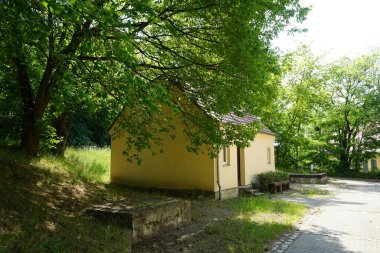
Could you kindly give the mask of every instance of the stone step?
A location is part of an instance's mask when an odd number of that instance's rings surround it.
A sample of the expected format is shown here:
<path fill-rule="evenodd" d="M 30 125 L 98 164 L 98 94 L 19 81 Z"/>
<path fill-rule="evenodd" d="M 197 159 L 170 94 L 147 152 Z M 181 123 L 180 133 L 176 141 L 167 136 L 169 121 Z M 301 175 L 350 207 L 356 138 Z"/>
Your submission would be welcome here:
<path fill-rule="evenodd" d="M 259 193 L 259 189 L 253 189 L 251 185 L 246 185 L 242 186 L 239 186 L 239 192 L 240 194 L 238 195 L 243 196 L 245 194 L 253 195 Z"/>
<path fill-rule="evenodd" d="M 257 193 L 260 191 L 258 189 L 254 189 L 250 188 L 251 189 L 245 189 L 245 193 L 249 193 L 252 194 Z"/>

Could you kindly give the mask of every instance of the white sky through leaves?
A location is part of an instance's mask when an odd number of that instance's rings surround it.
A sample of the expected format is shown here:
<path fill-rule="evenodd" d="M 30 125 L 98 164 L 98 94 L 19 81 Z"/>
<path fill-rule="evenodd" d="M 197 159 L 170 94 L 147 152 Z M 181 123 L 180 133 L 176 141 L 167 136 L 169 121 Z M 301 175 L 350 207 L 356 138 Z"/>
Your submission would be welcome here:
<path fill-rule="evenodd" d="M 312 5 L 312 9 L 309 14 L 307 20 L 300 26 L 308 29 L 308 32 L 294 35 L 289 35 L 285 32 L 274 42 L 274 46 L 285 52 L 290 50 L 294 50 L 299 44 L 308 44 L 316 55 L 324 54 L 331 59 L 335 59 L 345 55 L 350 56 L 356 56 L 367 53 L 372 49 L 376 48 L 380 48 L 380 0 L 301 0 L 301 4 L 308 6 Z"/>

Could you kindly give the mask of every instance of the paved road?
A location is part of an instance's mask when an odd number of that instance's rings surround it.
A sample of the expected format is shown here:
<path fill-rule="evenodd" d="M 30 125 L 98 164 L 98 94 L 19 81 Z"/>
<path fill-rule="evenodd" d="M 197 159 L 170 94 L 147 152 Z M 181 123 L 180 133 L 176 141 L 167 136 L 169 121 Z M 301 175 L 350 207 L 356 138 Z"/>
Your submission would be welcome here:
<path fill-rule="evenodd" d="M 303 223 L 299 225 L 300 233 L 298 237 L 291 243 L 285 252 L 288 253 L 336 253 L 345 252 L 380 253 L 380 182 L 369 182 L 354 180 L 342 180 L 334 179 L 331 184 L 326 185 L 321 187 L 328 188 L 332 192 L 337 192 L 333 196 L 326 198 L 319 198 L 315 199 L 305 198 L 300 198 L 296 200 L 311 206 L 317 213 L 307 217 Z"/>

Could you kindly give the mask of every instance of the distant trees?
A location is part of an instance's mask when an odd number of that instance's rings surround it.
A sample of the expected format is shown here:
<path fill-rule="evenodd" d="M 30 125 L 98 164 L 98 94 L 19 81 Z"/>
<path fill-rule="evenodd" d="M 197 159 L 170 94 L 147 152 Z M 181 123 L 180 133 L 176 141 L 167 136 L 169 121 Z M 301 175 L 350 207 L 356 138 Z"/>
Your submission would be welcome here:
<path fill-rule="evenodd" d="M 251 113 L 260 116 L 273 99 L 276 87 L 273 76 L 278 72 L 277 56 L 270 48 L 270 41 L 294 18 L 302 22 L 309 10 L 300 6 L 298 0 L 261 1 L 175 1 L 63 0 L 45 0 L 41 1 L 21 0 L 10 1 L 4 0 L 0 6 L 0 58 L 1 91 L 0 104 L 7 108 L 7 102 L 14 98 L 17 109 L 12 110 L 17 116 L 15 123 L 20 130 L 20 146 L 28 153 L 34 155 L 39 152 L 41 141 L 44 137 L 56 136 L 55 140 L 47 143 L 47 148 L 59 145 L 56 152 L 60 153 L 66 142 L 68 125 L 77 108 L 97 106 L 99 99 L 115 100 L 110 108 L 117 110 L 126 105 L 130 112 L 139 111 L 143 117 L 128 118 L 125 128 L 135 137 L 127 143 L 140 149 L 149 148 L 157 132 L 170 130 L 169 121 L 165 121 L 159 104 L 163 104 L 176 113 L 184 115 L 184 124 L 189 126 L 190 147 L 195 148 L 203 143 L 216 143 L 223 144 L 235 142 L 246 131 L 237 127 L 220 134 L 218 126 L 179 102 L 178 98 L 183 97 L 195 104 L 201 104 L 206 112 L 221 115 L 232 111 L 238 114 Z M 146 123 L 156 127 L 147 128 Z M 253 136 L 243 135 L 246 139 Z"/>
<path fill-rule="evenodd" d="M 315 130 L 311 127 L 315 122 L 316 112 L 323 106 L 326 93 L 324 86 L 324 77 L 322 73 L 322 66 L 319 58 L 314 56 L 308 48 L 304 46 L 298 49 L 298 51 L 285 55 L 282 59 L 282 84 L 279 90 L 279 95 L 270 113 L 269 122 L 266 122 L 277 135 L 276 138 L 277 145 L 276 150 L 276 166 L 283 167 L 299 168 L 310 162 L 310 153 L 313 149 L 313 139 L 309 137 L 311 132 Z"/>
<path fill-rule="evenodd" d="M 380 56 L 377 52 L 373 54 L 353 59 L 344 58 L 328 67 L 327 73 L 328 77 L 328 91 L 330 95 L 329 100 L 326 104 L 323 116 L 319 119 L 321 131 L 324 129 L 324 133 L 329 136 L 328 142 L 330 151 L 338 160 L 337 169 L 343 172 L 351 168 L 359 169 L 364 161 L 374 154 L 375 150 L 380 148 L 380 116 L 379 112 L 380 104 Z"/>
<path fill-rule="evenodd" d="M 277 165 L 286 168 L 310 167 L 311 163 L 323 169 L 332 169 L 343 172 L 352 169 L 360 169 L 362 162 L 372 156 L 376 150 L 380 148 L 380 116 L 379 112 L 380 104 L 380 89 L 379 85 L 380 75 L 380 54 L 376 52 L 353 59 L 345 58 L 330 64 L 321 62 L 320 58 L 315 57 L 306 47 L 302 47 L 295 52 L 287 55 L 283 58 L 283 68 L 284 72 L 280 95 L 275 109 L 273 122 L 268 122 L 278 134 L 277 159 Z"/>

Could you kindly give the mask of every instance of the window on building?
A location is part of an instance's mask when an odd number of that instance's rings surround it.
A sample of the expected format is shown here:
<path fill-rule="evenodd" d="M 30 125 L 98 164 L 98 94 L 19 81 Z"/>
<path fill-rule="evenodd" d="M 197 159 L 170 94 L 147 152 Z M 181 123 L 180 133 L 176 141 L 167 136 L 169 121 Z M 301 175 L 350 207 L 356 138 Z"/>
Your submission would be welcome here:
<path fill-rule="evenodd" d="M 377 168 L 377 160 L 375 159 L 371 159 L 371 169 Z"/>
<path fill-rule="evenodd" d="M 223 164 L 225 165 L 229 165 L 230 163 L 230 150 L 229 146 L 225 147 L 227 146 L 224 146 L 222 151 L 223 153 Z"/>
<path fill-rule="evenodd" d="M 267 147 L 267 163 L 270 164 L 271 164 L 271 148 L 269 147 Z"/>
<path fill-rule="evenodd" d="M 368 161 L 364 161 L 363 164 L 363 170 L 364 172 L 368 172 Z"/>

